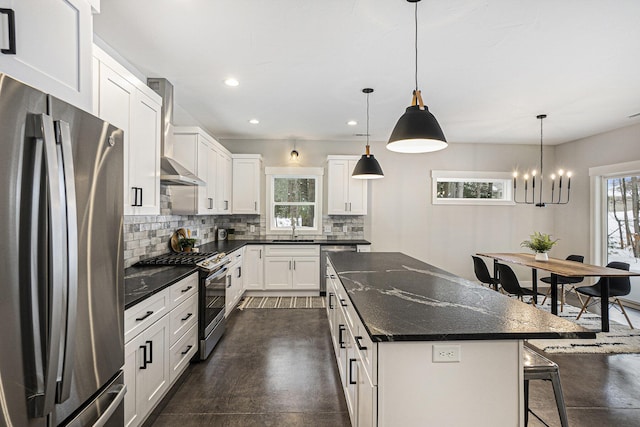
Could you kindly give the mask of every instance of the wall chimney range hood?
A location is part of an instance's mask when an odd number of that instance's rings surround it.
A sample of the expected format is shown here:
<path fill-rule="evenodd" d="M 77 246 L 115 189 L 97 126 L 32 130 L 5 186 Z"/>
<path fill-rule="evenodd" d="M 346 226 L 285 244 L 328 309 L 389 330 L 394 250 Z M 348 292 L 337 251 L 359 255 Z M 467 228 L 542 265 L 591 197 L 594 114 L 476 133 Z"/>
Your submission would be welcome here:
<path fill-rule="evenodd" d="M 162 126 L 161 143 L 161 172 L 160 179 L 162 184 L 170 185 L 193 186 L 207 185 L 205 182 L 177 161 L 168 155 L 168 148 L 173 147 L 173 86 L 167 79 L 161 78 L 147 78 L 147 85 L 162 97 L 163 103 L 161 113 Z"/>

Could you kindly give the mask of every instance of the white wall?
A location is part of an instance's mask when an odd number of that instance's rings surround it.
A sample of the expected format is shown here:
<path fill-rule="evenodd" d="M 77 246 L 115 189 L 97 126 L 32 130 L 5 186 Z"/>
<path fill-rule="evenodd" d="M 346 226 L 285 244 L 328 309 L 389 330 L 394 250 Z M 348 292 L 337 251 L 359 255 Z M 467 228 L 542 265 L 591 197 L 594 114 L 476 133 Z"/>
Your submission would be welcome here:
<path fill-rule="evenodd" d="M 555 234 L 553 212 L 559 207 L 537 208 L 530 206 L 451 206 L 431 204 L 431 170 L 512 171 L 518 166 L 522 169 L 536 166 L 539 148 L 534 145 L 474 144 L 450 144 L 449 148 L 435 153 L 412 155 L 389 152 L 383 142 L 373 142 L 372 151 L 384 169 L 385 179 L 370 181 L 369 212 L 365 224 L 365 237 L 372 242 L 372 249 L 376 251 L 399 251 L 467 278 L 474 278 L 470 255 L 480 251 L 504 252 L 521 250 L 519 243 L 535 230 Z M 263 155 L 265 167 L 289 165 L 289 153 L 293 147 L 293 141 L 255 141 L 221 140 L 232 153 L 258 153 Z M 327 154 L 362 154 L 364 144 L 355 142 L 296 141 L 296 148 L 300 153 L 299 166 L 324 166 Z M 545 151 L 545 164 L 553 165 L 554 146 Z M 522 280 L 530 280 L 528 270 L 523 270 Z M 565 256 L 561 244 L 557 256 Z"/>
<path fill-rule="evenodd" d="M 640 160 L 640 124 L 635 125 L 596 135 L 572 142 L 563 144 L 556 147 L 556 156 L 559 161 L 566 165 L 567 169 L 574 170 L 574 178 L 572 183 L 571 203 L 556 211 L 555 222 L 557 232 L 567 236 L 567 247 L 571 253 L 581 253 L 585 255 L 585 262 L 590 262 L 590 214 L 591 202 L 589 176 L 589 168 L 626 162 Z"/>

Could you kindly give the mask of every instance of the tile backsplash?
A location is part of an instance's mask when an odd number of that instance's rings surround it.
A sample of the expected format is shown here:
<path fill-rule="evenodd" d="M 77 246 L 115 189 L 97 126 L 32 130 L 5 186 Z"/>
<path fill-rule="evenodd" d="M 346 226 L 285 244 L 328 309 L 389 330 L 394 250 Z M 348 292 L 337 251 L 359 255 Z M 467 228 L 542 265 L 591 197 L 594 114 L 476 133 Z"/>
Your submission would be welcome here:
<path fill-rule="evenodd" d="M 179 228 L 189 229 L 193 237 L 198 239 L 197 245 L 215 241 L 215 228 L 223 228 L 233 230 L 229 237 L 239 240 L 252 240 L 267 239 L 265 215 L 171 215 L 170 187 L 161 185 L 161 214 L 148 216 L 124 216 L 124 239 L 125 243 L 124 256 L 125 267 L 131 266 L 140 260 L 170 252 L 169 242 L 172 235 Z M 328 225 L 332 232 L 315 235 L 305 235 L 304 238 L 333 240 L 342 239 L 364 239 L 364 216 L 325 216 L 323 218 L 323 231 Z M 269 235 L 269 239 L 290 237 L 289 233 L 282 236 Z M 251 232 L 251 225 L 255 231 Z M 346 225 L 347 231 L 343 231 Z"/>

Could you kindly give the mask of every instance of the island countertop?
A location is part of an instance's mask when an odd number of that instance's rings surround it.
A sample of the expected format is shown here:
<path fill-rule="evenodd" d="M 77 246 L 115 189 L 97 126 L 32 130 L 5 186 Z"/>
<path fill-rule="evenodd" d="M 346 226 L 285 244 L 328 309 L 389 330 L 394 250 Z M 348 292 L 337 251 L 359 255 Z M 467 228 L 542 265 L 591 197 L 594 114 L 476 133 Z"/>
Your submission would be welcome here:
<path fill-rule="evenodd" d="M 329 259 L 372 340 L 377 342 L 400 341 L 498 340 L 521 339 L 586 338 L 595 338 L 595 332 L 487 288 L 401 253 L 391 252 L 375 252 L 369 253 L 341 252 L 329 254 Z"/>

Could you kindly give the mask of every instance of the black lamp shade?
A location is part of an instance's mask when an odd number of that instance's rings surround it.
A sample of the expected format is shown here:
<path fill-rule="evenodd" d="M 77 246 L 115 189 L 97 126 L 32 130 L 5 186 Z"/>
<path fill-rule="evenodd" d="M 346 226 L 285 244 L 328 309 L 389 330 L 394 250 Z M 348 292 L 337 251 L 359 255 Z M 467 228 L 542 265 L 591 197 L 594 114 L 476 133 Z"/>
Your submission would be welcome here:
<path fill-rule="evenodd" d="M 429 112 L 427 107 L 422 111 L 418 105 L 412 105 L 407 108 L 405 113 L 401 116 L 393 130 L 386 148 L 394 152 L 408 153 L 421 153 L 437 151 L 446 148 L 448 145 L 441 128 L 435 117 Z"/>
<path fill-rule="evenodd" d="M 358 179 L 376 179 L 383 178 L 384 176 L 383 172 L 378 162 L 374 157 L 374 155 L 370 155 L 364 154 L 359 160 L 356 165 L 352 173 L 352 177 Z"/>

